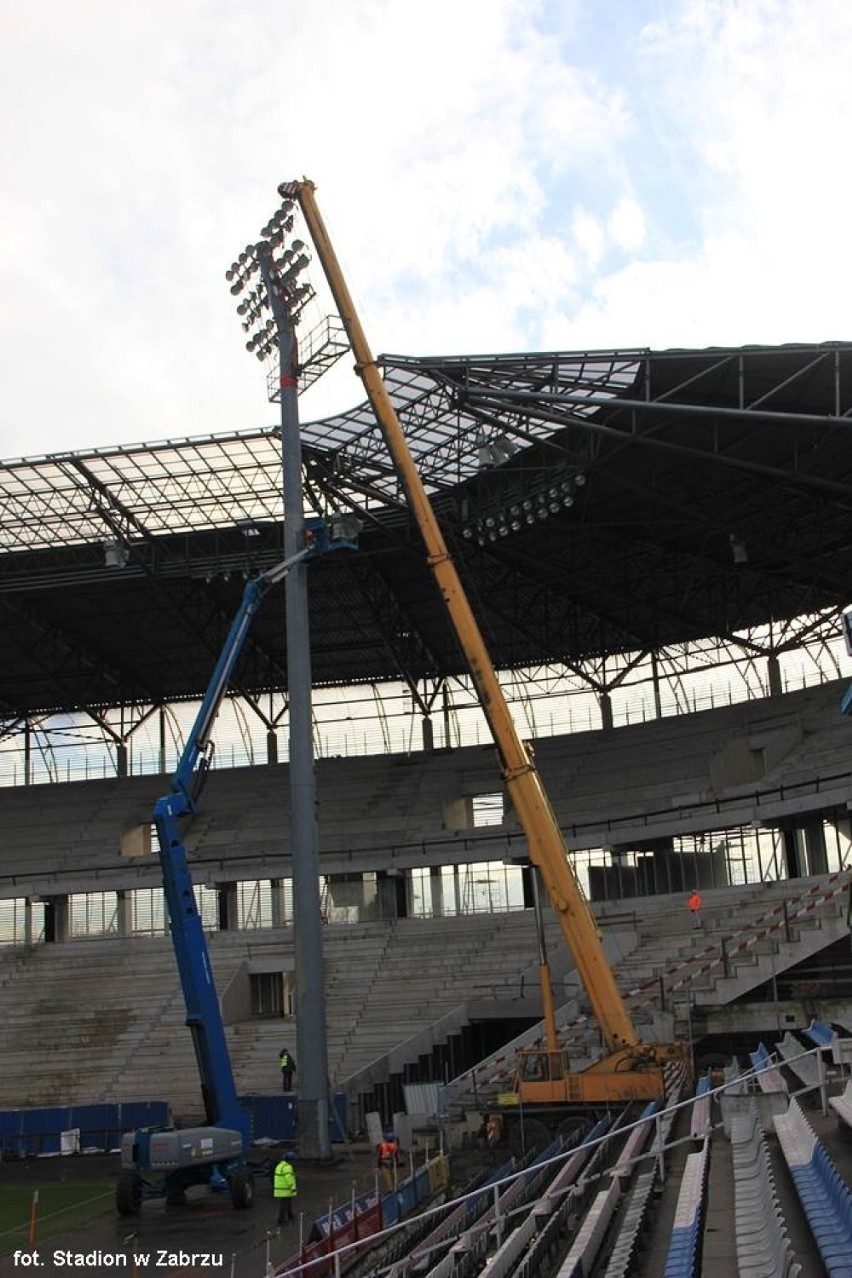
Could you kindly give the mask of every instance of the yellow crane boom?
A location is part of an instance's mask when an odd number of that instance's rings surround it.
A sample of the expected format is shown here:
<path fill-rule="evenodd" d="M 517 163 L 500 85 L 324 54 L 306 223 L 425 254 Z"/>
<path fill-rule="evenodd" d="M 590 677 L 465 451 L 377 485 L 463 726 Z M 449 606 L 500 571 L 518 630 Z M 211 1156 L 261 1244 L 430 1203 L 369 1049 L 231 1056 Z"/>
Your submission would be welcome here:
<path fill-rule="evenodd" d="M 605 954 L 597 924 L 571 867 L 564 838 L 532 758 L 518 733 L 485 644 L 404 435 L 400 422 L 364 333 L 330 239 L 316 203 L 314 183 L 304 180 L 279 186 L 281 196 L 297 199 L 352 349 L 360 376 L 424 541 L 429 566 L 443 598 L 499 755 L 505 786 L 526 837 L 531 861 L 538 869 L 588 997 L 609 1055 L 592 1070 L 607 1075 L 606 1097 L 614 1099 L 613 1076 L 620 1073 L 626 1085 L 631 1072 L 651 1069 L 680 1055 L 680 1046 L 641 1044 Z M 543 999 L 549 1054 L 556 1054 L 558 1045 L 549 975 L 544 964 Z M 657 1094 L 657 1085 L 648 1077 L 648 1095 Z M 577 1099 L 576 1087 L 567 1089 L 564 1099 Z M 626 1095 L 637 1095 L 635 1078 Z"/>

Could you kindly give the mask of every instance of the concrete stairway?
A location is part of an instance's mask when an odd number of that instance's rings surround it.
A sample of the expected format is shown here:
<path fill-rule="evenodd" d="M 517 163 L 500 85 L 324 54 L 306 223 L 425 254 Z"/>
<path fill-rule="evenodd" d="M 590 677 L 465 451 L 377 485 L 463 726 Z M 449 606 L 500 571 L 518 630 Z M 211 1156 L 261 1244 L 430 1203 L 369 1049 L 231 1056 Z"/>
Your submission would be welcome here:
<path fill-rule="evenodd" d="M 703 928 L 693 930 L 682 896 L 649 898 L 621 903 L 623 909 L 634 905 L 637 919 L 641 917 L 639 945 L 616 965 L 617 981 L 641 1035 L 651 1041 L 681 1035 L 687 1001 L 726 1004 L 826 946 L 847 932 L 846 915 L 850 872 L 821 878 L 704 892 Z M 517 1049 L 543 1042 L 544 1027 L 540 1023 L 451 1084 L 453 1103 L 461 1105 L 510 1088 Z M 556 1012 L 561 1039 L 575 1068 L 581 1068 L 601 1054 L 601 1040 L 582 991 Z M 599 923 L 606 926 L 606 911 L 599 912 Z"/>

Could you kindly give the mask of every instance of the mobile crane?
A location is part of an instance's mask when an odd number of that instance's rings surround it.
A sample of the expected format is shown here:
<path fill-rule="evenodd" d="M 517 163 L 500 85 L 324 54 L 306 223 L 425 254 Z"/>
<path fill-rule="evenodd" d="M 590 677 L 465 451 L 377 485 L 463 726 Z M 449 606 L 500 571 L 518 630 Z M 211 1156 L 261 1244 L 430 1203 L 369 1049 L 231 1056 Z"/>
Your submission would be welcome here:
<path fill-rule="evenodd" d="M 530 1105 L 600 1104 L 655 1099 L 665 1094 L 664 1068 L 677 1061 L 689 1070 L 688 1051 L 683 1043 L 645 1043 L 641 1042 L 607 961 L 596 922 L 570 864 L 566 843 L 530 753 L 519 736 L 475 618 L 414 461 L 389 394 L 369 346 L 315 198 L 315 185 L 307 179 L 279 184 L 281 198 L 298 202 L 352 349 L 359 374 L 423 539 L 428 563 L 444 601 L 453 630 L 462 649 L 500 759 L 504 783 L 525 834 L 531 860 L 540 873 L 603 1038 L 605 1054 L 584 1070 L 573 1072 L 558 1038 L 549 968 L 543 953 L 540 970 L 547 1049 L 520 1053 L 514 1101 Z"/>
<path fill-rule="evenodd" d="M 173 777 L 170 792 L 155 803 L 154 821 L 171 937 L 196 1057 L 207 1125 L 189 1128 L 143 1128 L 123 1135 L 121 1143 L 121 1171 L 116 1188 L 116 1210 L 123 1216 L 137 1215 L 145 1198 L 165 1197 L 168 1204 L 181 1203 L 189 1186 L 203 1184 L 215 1191 L 229 1191 L 235 1209 L 251 1208 L 254 1196 L 253 1174 L 247 1160 L 251 1137 L 249 1118 L 238 1099 L 209 955 L 180 828 L 181 819 L 198 811 L 198 800 L 212 760 L 214 723 L 254 618 L 269 590 L 286 576 L 296 563 L 332 550 L 354 547 L 356 528 L 352 516 L 306 521 L 304 549 L 246 583 L 241 601 Z"/>

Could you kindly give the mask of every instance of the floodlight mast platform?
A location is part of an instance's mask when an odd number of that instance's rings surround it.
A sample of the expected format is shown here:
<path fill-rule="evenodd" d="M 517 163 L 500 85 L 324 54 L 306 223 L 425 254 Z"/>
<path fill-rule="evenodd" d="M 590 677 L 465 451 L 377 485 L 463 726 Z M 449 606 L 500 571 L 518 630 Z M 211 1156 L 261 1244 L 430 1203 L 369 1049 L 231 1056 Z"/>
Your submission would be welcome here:
<path fill-rule="evenodd" d="M 522 1097 L 534 1101 L 596 1102 L 657 1097 L 665 1092 L 663 1066 L 687 1058 L 683 1043 L 642 1044 L 619 990 L 603 948 L 600 932 L 569 862 L 566 844 L 534 762 L 518 733 L 485 644 L 404 435 L 403 430 L 363 330 L 315 198 L 315 184 L 306 179 L 278 186 L 279 194 L 298 203 L 355 356 L 355 368 L 362 381 L 425 544 L 428 564 L 442 595 L 500 758 L 504 782 L 527 839 L 530 858 L 540 873 L 603 1038 L 607 1055 L 580 1073 L 569 1073 L 558 1039 L 547 963 L 540 965 L 547 1041 L 547 1081 L 521 1090 Z"/>

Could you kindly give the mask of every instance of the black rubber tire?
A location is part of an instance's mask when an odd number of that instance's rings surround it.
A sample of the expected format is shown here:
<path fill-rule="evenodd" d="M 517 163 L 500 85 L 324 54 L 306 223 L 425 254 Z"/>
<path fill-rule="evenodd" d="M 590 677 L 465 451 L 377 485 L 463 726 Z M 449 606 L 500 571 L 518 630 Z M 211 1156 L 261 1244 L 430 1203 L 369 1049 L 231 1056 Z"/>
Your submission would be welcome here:
<path fill-rule="evenodd" d="M 131 1171 L 125 1171 L 120 1174 L 116 1187 L 116 1208 L 119 1215 L 127 1217 L 138 1215 L 141 1209 L 142 1201 L 142 1180 L 138 1173 Z"/>
<path fill-rule="evenodd" d="M 250 1172 L 234 1172 L 229 1179 L 230 1192 L 233 1206 L 237 1210 L 245 1210 L 251 1208 L 254 1202 L 254 1178 Z"/>

